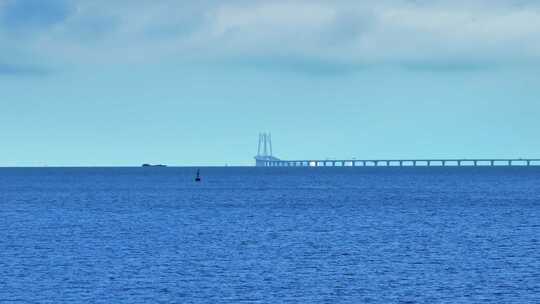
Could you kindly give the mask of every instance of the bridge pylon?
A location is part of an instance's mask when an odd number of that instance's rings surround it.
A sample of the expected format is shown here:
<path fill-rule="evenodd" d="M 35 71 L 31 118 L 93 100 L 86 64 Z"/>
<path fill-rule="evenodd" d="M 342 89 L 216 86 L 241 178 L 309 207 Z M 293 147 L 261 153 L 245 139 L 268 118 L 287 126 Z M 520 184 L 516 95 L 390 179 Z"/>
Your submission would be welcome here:
<path fill-rule="evenodd" d="M 259 137 L 257 154 L 255 157 L 255 163 L 257 167 L 261 167 L 268 166 L 268 162 L 273 161 L 279 161 L 279 159 L 273 156 L 272 138 L 270 133 L 259 133 Z"/>

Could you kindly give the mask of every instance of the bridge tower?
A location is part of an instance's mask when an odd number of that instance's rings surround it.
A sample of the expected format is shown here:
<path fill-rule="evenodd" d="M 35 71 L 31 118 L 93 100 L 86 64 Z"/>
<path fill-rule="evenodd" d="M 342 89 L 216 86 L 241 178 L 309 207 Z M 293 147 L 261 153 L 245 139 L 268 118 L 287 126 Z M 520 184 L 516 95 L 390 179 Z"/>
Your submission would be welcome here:
<path fill-rule="evenodd" d="M 257 154 L 255 157 L 256 166 L 269 166 L 269 162 L 274 161 L 278 161 L 279 159 L 273 156 L 273 151 L 271 135 L 270 133 L 259 133 L 258 149 Z"/>

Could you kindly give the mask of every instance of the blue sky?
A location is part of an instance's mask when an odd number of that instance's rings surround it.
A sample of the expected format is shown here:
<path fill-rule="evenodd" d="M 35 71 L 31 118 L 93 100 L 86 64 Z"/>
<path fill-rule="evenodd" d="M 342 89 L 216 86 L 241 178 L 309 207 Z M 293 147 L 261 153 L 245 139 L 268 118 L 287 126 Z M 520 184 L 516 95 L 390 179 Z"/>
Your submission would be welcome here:
<path fill-rule="evenodd" d="M 272 131 L 275 155 L 284 158 L 328 158 L 489 157 L 540 157 L 540 141 L 537 135 L 540 113 L 540 6 L 537 1 L 469 0 L 408 1 L 402 0 L 361 1 L 337 0 L 259 1 L 93 0 L 0 0 L 0 166 L 138 165 L 144 162 L 191 165 L 251 164 L 260 131 Z"/>

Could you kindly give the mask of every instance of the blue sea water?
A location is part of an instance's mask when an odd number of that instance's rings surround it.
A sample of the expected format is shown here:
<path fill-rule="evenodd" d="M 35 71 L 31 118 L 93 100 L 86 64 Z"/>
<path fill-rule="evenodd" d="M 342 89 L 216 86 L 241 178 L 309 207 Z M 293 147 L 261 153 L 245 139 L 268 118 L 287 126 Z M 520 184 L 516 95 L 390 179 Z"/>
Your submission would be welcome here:
<path fill-rule="evenodd" d="M 202 168 L 203 183 L 193 183 L 195 168 L 78 168 L 0 169 L 0 303 L 540 303 L 540 168 Z"/>

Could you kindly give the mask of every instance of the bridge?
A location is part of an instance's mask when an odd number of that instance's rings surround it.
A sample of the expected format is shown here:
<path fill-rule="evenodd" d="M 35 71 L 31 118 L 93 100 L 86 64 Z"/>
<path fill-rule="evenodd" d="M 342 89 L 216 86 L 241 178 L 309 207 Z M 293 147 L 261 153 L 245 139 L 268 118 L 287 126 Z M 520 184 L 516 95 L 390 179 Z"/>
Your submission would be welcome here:
<path fill-rule="evenodd" d="M 272 146 L 271 133 L 260 133 L 259 136 L 258 149 L 258 153 L 255 157 L 256 165 L 258 167 L 267 167 L 272 166 L 269 164 L 274 164 L 282 161 L 278 158 L 273 156 Z"/>
<path fill-rule="evenodd" d="M 450 158 L 434 159 L 361 159 L 321 160 L 315 159 L 293 160 L 282 160 L 273 156 L 271 134 L 267 133 L 260 133 L 259 138 L 258 153 L 255 159 L 257 167 L 443 167 L 452 166 L 456 167 L 470 166 L 474 167 L 481 166 L 528 166 L 540 166 L 540 159 L 518 158 L 480 158 L 476 159 L 458 158 L 454 159 Z"/>
<path fill-rule="evenodd" d="M 256 166 L 271 167 L 359 167 L 412 167 L 417 167 L 422 166 L 426 167 L 465 166 L 540 166 L 540 159 L 523 159 L 518 159 L 391 159 L 369 160 L 359 160 L 355 159 L 349 160 L 263 160 L 257 161 Z"/>

